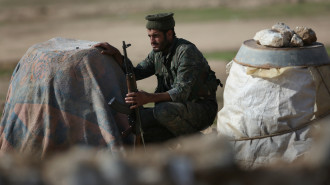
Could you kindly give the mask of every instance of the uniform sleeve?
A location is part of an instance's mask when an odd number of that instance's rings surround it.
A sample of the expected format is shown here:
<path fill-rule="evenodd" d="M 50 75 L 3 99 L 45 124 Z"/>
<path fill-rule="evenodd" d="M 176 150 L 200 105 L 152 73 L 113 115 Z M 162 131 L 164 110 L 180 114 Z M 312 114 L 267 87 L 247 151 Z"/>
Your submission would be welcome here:
<path fill-rule="evenodd" d="M 155 74 L 154 60 L 154 56 L 155 57 L 153 52 L 150 52 L 146 59 L 141 62 L 133 69 L 135 74 L 136 80 L 140 80 L 151 76 L 151 75 Z"/>
<path fill-rule="evenodd" d="M 189 97 L 193 87 L 195 84 L 199 75 L 200 71 L 199 67 L 200 65 L 201 57 L 202 57 L 199 51 L 193 45 L 189 45 L 187 46 L 182 46 L 186 48 L 180 50 L 178 54 L 178 64 L 177 77 L 172 87 L 168 92 L 172 100 L 173 101 L 178 102 L 182 102 L 187 101 Z"/>

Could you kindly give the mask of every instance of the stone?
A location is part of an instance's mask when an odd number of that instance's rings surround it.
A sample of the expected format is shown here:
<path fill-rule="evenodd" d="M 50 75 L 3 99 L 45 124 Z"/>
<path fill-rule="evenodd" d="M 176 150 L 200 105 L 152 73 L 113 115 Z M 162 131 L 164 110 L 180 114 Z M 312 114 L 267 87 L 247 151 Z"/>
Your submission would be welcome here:
<path fill-rule="evenodd" d="M 98 150 L 94 148 L 78 146 L 72 148 L 66 152 L 61 153 L 47 160 L 44 165 L 44 179 L 51 185 L 98 185 L 113 184 L 124 185 L 133 184 L 134 180 L 134 174 L 132 174 L 132 168 L 119 158 L 114 157 L 109 150 Z"/>
<path fill-rule="evenodd" d="M 290 46 L 295 47 L 302 47 L 304 44 L 302 39 L 300 39 L 302 38 L 297 35 L 298 34 L 294 34 L 291 39 L 290 42 Z"/>
<path fill-rule="evenodd" d="M 219 178 L 218 173 L 233 173 L 239 170 L 235 163 L 233 150 L 227 139 L 218 136 L 214 134 L 206 135 L 197 134 L 192 136 L 175 139 L 159 145 L 146 145 L 147 154 L 142 146 L 134 151 L 130 152 L 132 148 L 127 148 L 128 153 L 126 157 L 112 155 L 109 151 L 100 151 L 92 148 L 82 147 L 74 147 L 65 152 L 48 159 L 44 162 L 43 179 L 50 185 L 82 185 L 86 184 L 91 185 L 96 184 L 100 185 L 107 184 L 130 185 L 149 185 L 156 184 L 160 185 L 179 184 L 195 184 L 200 181 L 206 184 L 215 184 L 227 181 Z"/>
<path fill-rule="evenodd" d="M 330 129 L 330 125 L 328 124 L 330 121 L 330 114 L 329 114 L 318 121 L 318 128 L 315 129 L 313 133 L 314 137 L 314 141 L 313 142 L 315 143 L 312 147 L 311 151 L 305 160 L 305 165 L 307 165 L 314 168 L 320 168 L 329 169 L 330 165 L 330 134 L 329 136 Z"/>
<path fill-rule="evenodd" d="M 27 153 L 3 153 L 2 155 L 0 151 L 0 185 L 4 184 L 23 185 L 44 185 L 43 180 L 41 168 L 41 163 L 39 159 L 32 155 L 27 155 Z"/>
<path fill-rule="evenodd" d="M 287 31 L 292 33 L 293 35 L 293 30 L 291 30 L 291 28 L 284 23 L 280 22 L 277 23 L 272 26 L 273 31 L 274 30 L 276 30 L 280 32 Z"/>
<path fill-rule="evenodd" d="M 311 45 L 312 43 L 317 41 L 316 33 L 310 28 L 302 26 L 297 26 L 294 30 L 295 33 L 301 37 L 304 43 L 304 45 Z"/>
<path fill-rule="evenodd" d="M 113 155 L 109 150 L 100 150 L 100 148 L 91 148 L 78 146 L 41 160 L 37 157 L 27 156 L 26 154 L 16 155 L 12 155 L 6 154 L 1 156 L 0 165 L 0 184 L 27 185 L 106 185 L 110 184 L 123 185 L 182 185 L 186 184 L 197 185 L 220 184 L 246 184 L 293 185 L 297 184 L 302 185 L 307 185 L 311 184 L 318 185 L 329 184 L 328 171 L 330 165 L 329 161 L 329 126 L 328 129 L 321 129 L 320 138 L 314 146 L 320 148 L 311 153 L 311 163 L 302 160 L 301 163 L 288 164 L 284 163 L 278 163 L 271 166 L 255 169 L 248 170 L 237 167 L 234 159 L 235 155 L 230 144 L 226 139 L 209 135 L 204 135 L 180 138 L 158 145 L 149 145 L 146 152 L 141 148 L 124 157 Z M 328 125 L 330 116 L 323 121 L 324 125 Z"/>
<path fill-rule="evenodd" d="M 217 174 L 225 172 L 231 172 L 237 170 L 235 162 L 232 148 L 228 141 L 224 138 L 212 134 L 210 135 L 195 135 L 187 137 L 178 138 L 160 145 L 150 145 L 146 147 L 147 154 L 144 152 L 143 148 L 135 151 L 133 155 L 128 155 L 125 161 L 134 166 L 142 167 L 138 170 L 142 172 L 147 169 L 154 168 L 154 173 L 158 172 L 158 180 L 154 179 L 152 184 L 159 184 L 165 181 L 170 182 L 176 182 L 173 184 L 194 184 L 197 182 L 208 182 L 205 184 L 221 184 L 222 180 L 217 178 Z M 146 178 L 139 178 L 138 180 L 140 184 L 146 184 L 151 181 L 150 176 L 143 176 Z M 209 183 L 214 181 L 218 183 Z"/>
<path fill-rule="evenodd" d="M 283 47 L 284 45 L 284 40 L 283 35 L 279 32 L 275 30 L 268 29 L 264 29 L 256 33 L 255 37 L 254 35 L 254 40 L 258 41 L 256 42 L 258 43 L 265 46 L 276 47 Z"/>
<path fill-rule="evenodd" d="M 284 45 L 285 47 L 286 45 L 286 47 L 290 45 L 290 42 L 292 37 L 294 33 L 294 31 L 290 29 L 290 27 L 283 23 L 280 22 L 272 26 L 272 29 L 277 31 L 281 33 L 283 37 Z"/>

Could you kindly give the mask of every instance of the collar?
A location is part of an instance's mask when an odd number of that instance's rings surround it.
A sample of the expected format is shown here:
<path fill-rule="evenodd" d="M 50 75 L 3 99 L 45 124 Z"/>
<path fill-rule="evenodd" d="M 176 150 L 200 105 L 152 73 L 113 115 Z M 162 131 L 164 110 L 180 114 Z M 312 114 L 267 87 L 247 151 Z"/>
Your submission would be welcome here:
<path fill-rule="evenodd" d="M 169 51 L 166 56 L 166 62 L 172 55 L 173 57 L 173 55 L 175 51 L 178 40 L 178 39 L 176 36 L 173 40 L 173 41 L 169 49 Z M 162 51 L 162 56 L 164 56 L 164 55 Z"/>

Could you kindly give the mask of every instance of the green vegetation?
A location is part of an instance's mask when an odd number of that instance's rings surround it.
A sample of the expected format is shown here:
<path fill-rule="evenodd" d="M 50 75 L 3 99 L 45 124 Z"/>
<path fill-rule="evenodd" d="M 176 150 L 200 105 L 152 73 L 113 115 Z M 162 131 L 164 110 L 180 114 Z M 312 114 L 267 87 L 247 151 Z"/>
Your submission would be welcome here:
<path fill-rule="evenodd" d="M 202 9 L 188 10 L 180 10 L 176 12 L 177 18 L 181 18 L 182 20 L 193 21 L 221 20 L 240 19 L 266 18 L 279 17 L 309 16 L 316 15 L 325 14 L 329 14 L 330 10 L 330 2 L 325 2 L 323 3 L 310 3 L 288 4 L 281 4 L 263 7 L 259 7 L 248 9 L 238 8 L 240 9 L 224 8 L 219 7 Z"/>
<path fill-rule="evenodd" d="M 5 102 L 7 91 L 8 86 L 7 85 L 3 85 L 1 84 L 5 81 L 7 81 L 9 82 L 11 76 L 17 64 L 16 62 L 7 62 L 5 63 L 0 61 L 0 85 L 1 89 L 0 94 L 0 118 L 1 118 Z"/>
<path fill-rule="evenodd" d="M 330 2 L 324 2 L 316 2 L 286 3 L 277 3 L 272 5 L 247 8 L 239 7 L 234 7 L 236 8 L 221 6 L 197 8 L 179 8 L 165 9 L 161 7 L 150 10 L 137 10 L 131 11 L 129 10 L 123 14 L 122 12 L 104 11 L 99 11 L 83 12 L 85 11 L 72 12 L 72 15 L 65 21 L 84 21 L 87 19 L 106 19 L 109 21 L 125 21 L 144 22 L 144 18 L 146 14 L 150 14 L 158 12 L 170 11 L 175 13 L 176 21 L 179 22 L 195 22 L 200 21 L 204 22 L 208 21 L 225 20 L 236 20 L 241 19 L 245 20 L 250 19 L 279 18 L 295 17 L 326 16 L 330 15 Z M 31 7 L 35 11 L 39 11 L 41 17 L 45 20 L 47 19 L 47 9 L 51 9 L 52 6 L 61 5 L 69 7 L 77 4 L 80 5 L 87 5 L 91 4 L 96 5 L 99 3 L 104 7 L 105 0 L 98 0 L 94 1 L 90 0 L 72 0 L 68 1 L 62 0 L 55 1 L 51 0 L 31 0 L 27 1 L 15 0 L 0 0 L 0 11 L 16 7 Z M 0 26 L 15 21 L 11 20 L 0 20 Z M 28 19 L 24 21 L 36 21 L 35 19 Z M 110 6 L 113 3 L 109 3 Z"/>
<path fill-rule="evenodd" d="M 326 46 L 326 48 L 329 58 L 330 56 L 330 46 Z"/>
<path fill-rule="evenodd" d="M 236 51 L 221 51 L 207 52 L 203 53 L 206 59 L 209 60 L 215 60 L 228 62 L 232 60 L 236 55 L 236 54 L 238 51 L 238 50 Z M 330 57 L 330 46 L 325 46 L 326 49 L 329 57 Z"/>
<path fill-rule="evenodd" d="M 0 62 L 0 78 L 3 77 L 7 77 L 11 76 L 17 64 L 18 63 L 13 62 L 9 62 L 5 63 Z"/>
<path fill-rule="evenodd" d="M 70 1 L 64 0 L 55 0 L 57 1 L 51 0 L 28 0 L 24 1 L 20 0 L 0 0 L 0 7 L 7 7 L 26 6 L 41 6 L 57 4 L 61 4 L 80 3 L 95 3 L 105 1 L 103 0 L 68 0 Z"/>
<path fill-rule="evenodd" d="M 216 60 L 229 62 L 230 61 L 234 58 L 237 52 L 238 51 L 217 51 L 215 52 L 211 52 L 203 53 L 206 59 L 209 60 Z"/>
<path fill-rule="evenodd" d="M 220 20 L 224 20 L 247 19 L 256 19 L 270 18 L 303 17 L 321 15 L 330 15 L 330 2 L 319 2 L 317 3 L 302 3 L 290 4 L 286 3 L 282 4 L 276 4 L 267 6 L 250 8 L 239 8 L 219 7 L 214 7 L 190 9 L 167 9 L 166 11 L 171 11 L 175 13 L 177 22 L 182 22 L 208 21 Z M 139 19 L 147 14 L 165 11 L 160 9 L 147 12 L 140 12 L 132 14 L 129 14 L 122 18 L 133 20 Z"/>

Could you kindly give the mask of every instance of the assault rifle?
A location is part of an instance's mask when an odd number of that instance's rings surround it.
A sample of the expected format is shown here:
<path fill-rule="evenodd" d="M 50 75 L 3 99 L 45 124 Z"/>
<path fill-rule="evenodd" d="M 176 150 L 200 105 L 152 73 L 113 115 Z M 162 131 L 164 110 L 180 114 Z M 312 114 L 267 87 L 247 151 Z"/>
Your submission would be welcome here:
<path fill-rule="evenodd" d="M 144 147 L 144 143 L 143 132 L 141 126 L 140 107 L 136 108 L 133 110 L 129 109 L 129 107 L 124 104 L 119 103 L 115 98 L 112 98 L 108 104 L 109 104 L 111 108 L 118 112 L 123 113 L 129 115 L 130 121 L 130 129 L 135 129 L 135 137 L 134 146 L 139 146 L 143 145 Z M 137 85 L 134 72 L 133 70 L 133 66 L 127 56 L 127 52 L 126 49 L 132 44 L 126 44 L 124 40 L 123 42 L 123 46 L 122 46 L 124 54 L 124 62 L 126 77 L 126 82 L 128 90 L 128 93 L 133 92 L 138 92 Z M 129 133 L 126 133 L 131 131 L 127 130 L 122 133 L 123 137 Z"/>

